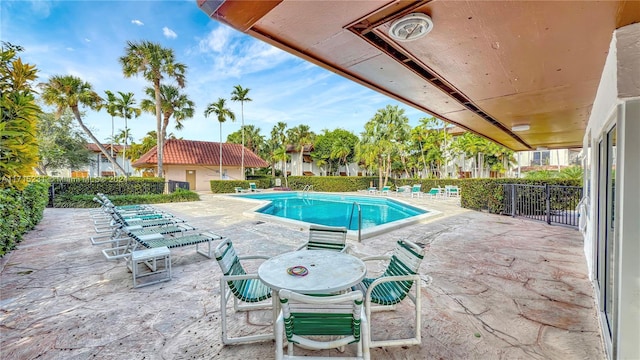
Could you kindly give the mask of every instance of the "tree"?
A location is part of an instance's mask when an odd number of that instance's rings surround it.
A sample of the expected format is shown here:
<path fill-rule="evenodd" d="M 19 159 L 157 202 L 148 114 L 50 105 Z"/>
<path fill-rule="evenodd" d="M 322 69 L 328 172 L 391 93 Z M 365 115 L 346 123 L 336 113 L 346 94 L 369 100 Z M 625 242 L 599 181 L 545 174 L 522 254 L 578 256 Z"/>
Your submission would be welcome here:
<path fill-rule="evenodd" d="M 243 175 L 243 181 L 245 175 L 244 168 L 245 136 L 244 132 L 245 128 L 244 125 L 244 119 L 243 108 L 244 102 L 249 102 L 253 100 L 247 96 L 250 89 L 248 88 L 244 88 L 240 85 L 236 85 L 233 90 L 231 94 L 231 101 L 241 102 L 241 120 L 242 142 L 241 169 L 242 177 Z"/>
<path fill-rule="evenodd" d="M 162 117 L 161 134 L 159 138 L 163 140 L 163 146 L 166 141 L 166 134 L 169 123 L 172 116 L 176 122 L 175 128 L 180 131 L 184 126 L 182 121 L 193 117 L 195 109 L 195 103 L 190 100 L 186 94 L 181 93 L 179 88 L 175 86 L 162 84 L 160 88 Z M 153 88 L 146 88 L 145 92 L 152 99 L 144 99 L 141 103 L 141 108 L 150 113 L 155 113 L 156 108 L 154 103 L 155 91 Z"/>
<path fill-rule="evenodd" d="M 111 136 L 110 140 L 112 143 L 115 137 L 114 130 L 114 117 L 117 116 L 116 100 L 117 100 L 112 91 L 106 90 L 105 93 L 107 96 L 105 107 L 107 112 L 111 117 Z M 110 151 L 111 156 L 114 157 L 113 150 L 113 146 L 111 146 Z"/>
<path fill-rule="evenodd" d="M 2 119 L 0 123 L 0 178 L 27 175 L 31 175 L 38 159 L 38 145 L 36 136 L 36 130 L 38 115 L 41 111 L 35 100 L 35 92 L 31 84 L 37 77 L 37 71 L 36 66 L 24 63 L 17 55 L 23 48 L 3 41 L 0 56 L 0 88 L 1 92 L 0 115 Z"/>
<path fill-rule="evenodd" d="M 346 173 L 349 175 L 348 163 L 352 162 L 355 154 L 355 149 L 358 139 L 354 134 L 346 130 L 338 128 L 332 131 L 324 129 L 322 134 L 316 136 L 313 145 L 313 150 L 311 155 L 314 160 L 320 166 L 327 166 L 326 173 L 333 173 L 333 162 L 337 159 L 338 166 L 343 162 L 346 167 Z"/>
<path fill-rule="evenodd" d="M 379 109 L 370 121 L 365 124 L 365 130 L 361 135 L 361 139 L 359 144 L 356 149 L 358 156 L 365 164 L 369 169 L 378 168 L 379 183 L 381 187 L 386 185 L 391 171 L 392 159 L 400 153 L 401 144 L 408 140 L 410 129 L 408 122 L 408 118 L 404 115 L 404 110 L 400 109 L 396 106 L 387 105 L 384 109 Z"/>
<path fill-rule="evenodd" d="M 72 169 L 81 167 L 89 163 L 90 152 L 87 147 L 87 141 L 83 138 L 82 133 L 73 125 L 73 115 L 68 109 L 57 119 L 54 113 L 40 113 L 37 129 L 38 147 L 39 160 L 35 168 L 39 175 L 45 176 L 49 175 L 49 169 L 57 169 L 66 167 Z"/>
<path fill-rule="evenodd" d="M 217 102 L 212 103 L 208 105 L 204 113 L 205 117 L 207 117 L 211 114 L 215 114 L 220 126 L 220 132 L 219 155 L 219 166 L 220 178 L 222 181 L 222 125 L 227 119 L 231 119 L 231 121 L 235 121 L 235 115 L 232 111 L 225 107 L 226 105 L 226 100 L 220 97 Z"/>
<path fill-rule="evenodd" d="M 66 109 L 70 108 L 74 115 L 76 120 L 82 129 L 97 146 L 103 154 L 112 164 L 114 169 L 118 169 L 123 173 L 125 173 L 124 169 L 114 159 L 84 123 L 78 106 L 82 105 L 94 110 L 99 110 L 104 100 L 92 89 L 92 85 L 77 77 L 70 75 L 63 76 L 57 75 L 53 75 L 47 83 L 41 84 L 43 91 L 41 96 L 46 105 L 52 105 L 56 107 L 56 117 L 60 117 Z"/>
<path fill-rule="evenodd" d="M 338 160 L 338 164 L 343 163 L 346 169 L 346 175 L 350 176 L 348 163 L 349 164 L 354 156 L 355 146 L 359 140 L 355 135 L 348 131 L 343 129 L 337 129 L 331 132 L 333 139 L 333 144 L 331 150 L 331 157 Z"/>
<path fill-rule="evenodd" d="M 227 142 L 232 143 L 241 144 L 242 140 L 242 136 L 244 133 L 245 146 L 244 144 L 243 149 L 246 148 L 250 150 L 254 153 L 263 158 L 267 158 L 268 155 L 265 150 L 265 139 L 263 135 L 261 135 L 261 129 L 256 127 L 252 125 L 245 125 L 242 129 L 232 133 L 227 136 Z"/>
<path fill-rule="evenodd" d="M 269 154 L 268 158 L 271 160 L 272 175 L 275 176 L 275 164 L 279 162 L 281 163 L 281 169 L 284 169 L 283 173 L 285 177 L 285 182 L 287 181 L 286 166 L 286 161 L 288 158 L 286 151 L 286 145 L 287 140 L 286 135 L 287 124 L 283 122 L 279 122 L 271 129 L 271 136 L 269 140 L 267 145 L 269 149 Z M 282 164 L 283 160 L 285 165 L 283 168 Z"/>
<path fill-rule="evenodd" d="M 298 175 L 301 176 L 303 175 L 303 160 L 304 150 L 305 146 L 309 146 L 313 143 L 314 133 L 310 131 L 310 127 L 306 125 L 299 125 L 295 127 L 287 130 L 287 137 L 292 144 L 299 152 L 299 158 Z"/>
<path fill-rule="evenodd" d="M 141 109 L 135 106 L 136 102 L 134 98 L 134 94 L 130 92 L 125 93 L 118 91 L 120 98 L 115 98 L 112 106 L 116 109 L 115 116 L 121 117 L 125 120 L 125 124 L 124 133 L 119 136 L 120 139 L 124 140 L 123 155 L 122 154 L 123 164 L 125 163 L 126 153 L 128 140 L 130 139 L 128 125 L 128 120 L 139 117 L 141 114 Z M 125 176 L 128 176 L 128 173 L 125 173 Z"/>
<path fill-rule="evenodd" d="M 122 66 L 125 77 L 130 77 L 142 73 L 144 78 L 153 84 L 155 105 L 156 125 L 158 153 L 158 163 L 157 172 L 159 177 L 163 177 L 163 157 L 162 124 L 161 114 L 162 114 L 161 103 L 161 81 L 165 75 L 174 79 L 177 83 L 179 87 L 184 88 L 185 84 L 185 74 L 187 66 L 181 63 L 175 61 L 174 54 L 172 49 L 164 48 L 159 44 L 147 41 L 135 42 L 128 41 L 125 50 L 125 55 L 119 59 Z"/>

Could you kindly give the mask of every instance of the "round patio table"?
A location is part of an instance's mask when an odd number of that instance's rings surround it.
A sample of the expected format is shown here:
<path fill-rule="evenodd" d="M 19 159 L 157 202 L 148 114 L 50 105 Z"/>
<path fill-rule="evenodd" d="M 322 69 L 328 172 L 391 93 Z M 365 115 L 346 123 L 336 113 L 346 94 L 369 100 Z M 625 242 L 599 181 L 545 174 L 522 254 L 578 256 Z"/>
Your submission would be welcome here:
<path fill-rule="evenodd" d="M 282 254 L 269 259 L 262 263 L 258 270 L 258 277 L 276 293 L 281 289 L 286 289 L 305 294 L 328 294 L 343 291 L 360 282 L 366 274 L 366 265 L 359 259 L 351 255 L 334 251 L 324 250 L 302 250 Z"/>

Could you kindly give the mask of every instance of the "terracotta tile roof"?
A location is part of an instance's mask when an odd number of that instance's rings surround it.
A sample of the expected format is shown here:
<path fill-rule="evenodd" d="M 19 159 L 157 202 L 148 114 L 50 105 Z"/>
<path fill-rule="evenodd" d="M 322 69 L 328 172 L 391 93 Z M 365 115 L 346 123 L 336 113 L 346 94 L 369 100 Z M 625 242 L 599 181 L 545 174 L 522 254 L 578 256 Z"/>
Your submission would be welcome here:
<path fill-rule="evenodd" d="M 219 147 L 220 143 L 216 142 L 196 141 L 188 140 L 170 139 L 165 143 L 163 165 L 214 165 L 219 166 Z M 222 166 L 241 166 L 242 144 L 222 143 Z M 135 167 L 144 167 L 155 166 L 157 163 L 157 148 L 155 147 L 148 152 L 141 156 L 136 162 L 132 164 Z M 255 154 L 250 149 L 245 149 L 245 167 L 250 168 L 260 168 L 267 167 L 268 163 Z"/>
<path fill-rule="evenodd" d="M 103 143 L 103 147 L 109 152 L 112 145 L 115 153 L 119 152 L 123 149 L 123 145 L 122 145 Z M 96 143 L 88 143 L 87 146 L 88 149 L 93 152 L 101 152 Z"/>

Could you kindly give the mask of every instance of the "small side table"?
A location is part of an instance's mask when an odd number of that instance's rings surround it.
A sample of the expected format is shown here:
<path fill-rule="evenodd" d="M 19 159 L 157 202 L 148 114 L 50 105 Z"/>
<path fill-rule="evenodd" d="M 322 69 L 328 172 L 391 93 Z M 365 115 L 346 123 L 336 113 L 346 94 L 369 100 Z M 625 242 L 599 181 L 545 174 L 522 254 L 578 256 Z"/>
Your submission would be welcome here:
<path fill-rule="evenodd" d="M 161 247 L 133 251 L 131 257 L 131 263 L 134 288 L 151 285 L 157 283 L 171 280 L 171 254 L 169 249 L 165 246 Z M 154 275 L 156 279 L 149 281 L 139 282 L 140 278 Z M 139 268 L 141 264 L 148 268 L 150 271 L 141 272 Z M 164 261 L 164 266 L 158 267 L 158 263 Z"/>

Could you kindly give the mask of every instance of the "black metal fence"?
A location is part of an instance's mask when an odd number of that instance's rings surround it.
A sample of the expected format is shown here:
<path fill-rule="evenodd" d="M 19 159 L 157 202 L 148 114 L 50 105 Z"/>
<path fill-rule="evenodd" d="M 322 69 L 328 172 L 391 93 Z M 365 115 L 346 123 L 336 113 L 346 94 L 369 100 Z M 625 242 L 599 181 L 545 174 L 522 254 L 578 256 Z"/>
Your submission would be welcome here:
<path fill-rule="evenodd" d="M 190 190 L 190 186 L 189 182 L 177 181 L 169 180 L 168 183 L 168 191 L 169 193 L 173 193 L 176 189 L 180 188 L 181 189 Z"/>
<path fill-rule="evenodd" d="M 578 216 L 577 207 L 582 197 L 582 187 L 572 186 L 544 185 L 503 184 L 504 195 L 503 200 L 503 214 L 524 217 L 536 220 L 545 221 L 549 224 L 553 223 L 576 227 L 578 226 Z"/>

